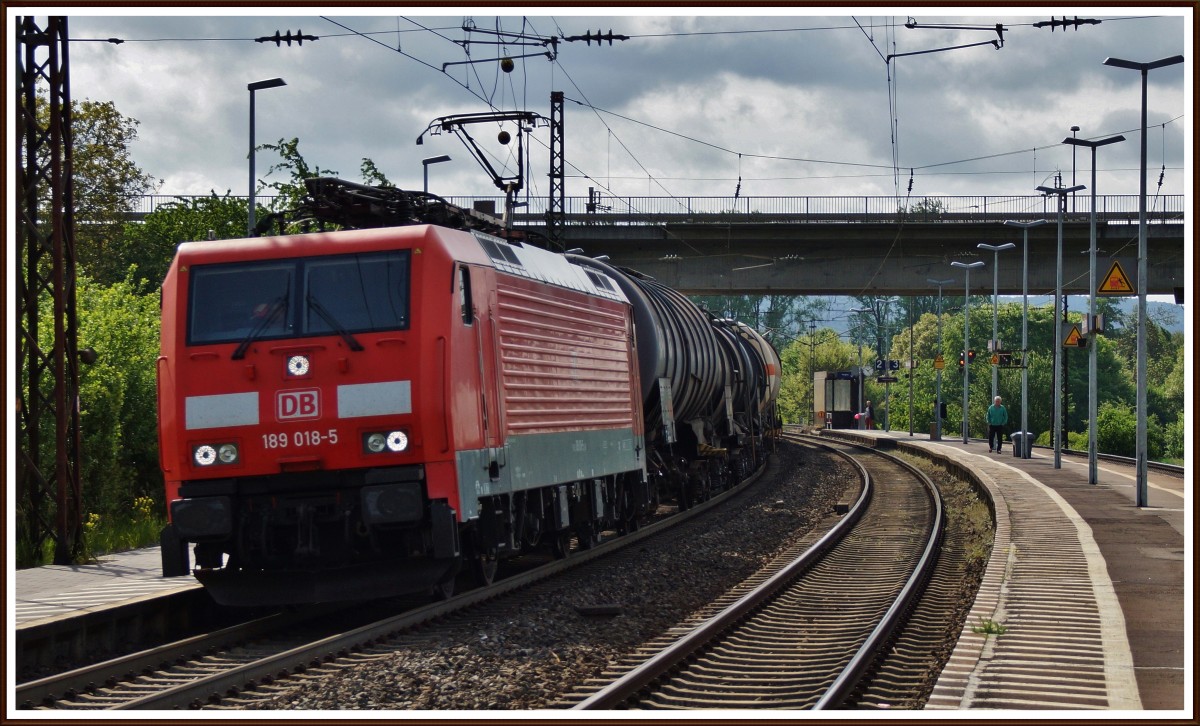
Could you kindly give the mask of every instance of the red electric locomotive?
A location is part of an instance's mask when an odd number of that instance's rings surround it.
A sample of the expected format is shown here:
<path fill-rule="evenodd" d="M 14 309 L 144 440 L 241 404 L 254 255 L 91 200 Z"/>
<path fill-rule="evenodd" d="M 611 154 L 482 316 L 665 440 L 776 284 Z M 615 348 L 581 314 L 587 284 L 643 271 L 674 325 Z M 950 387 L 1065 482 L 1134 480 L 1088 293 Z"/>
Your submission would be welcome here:
<path fill-rule="evenodd" d="M 564 553 L 572 536 L 585 546 L 607 527 L 631 527 L 652 503 L 632 307 L 620 287 L 604 270 L 576 265 L 563 256 L 479 232 L 418 225 L 182 244 L 163 284 L 161 355 L 158 361 L 161 458 L 171 522 L 162 534 L 164 575 L 181 575 L 193 571 L 220 603 L 257 604 L 363 598 L 431 588 L 447 590 L 464 561 L 489 582 L 498 559 L 545 540 Z"/>

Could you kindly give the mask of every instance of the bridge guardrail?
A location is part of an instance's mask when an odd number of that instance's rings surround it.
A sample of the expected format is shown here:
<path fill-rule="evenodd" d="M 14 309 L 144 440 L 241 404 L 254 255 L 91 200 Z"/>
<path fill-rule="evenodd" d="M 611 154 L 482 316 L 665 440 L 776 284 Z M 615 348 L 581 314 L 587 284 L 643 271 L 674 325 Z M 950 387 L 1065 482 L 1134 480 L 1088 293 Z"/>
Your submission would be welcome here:
<path fill-rule="evenodd" d="M 934 196 L 912 197 L 881 196 L 675 197 L 632 196 L 607 197 L 566 197 L 564 213 L 566 225 L 684 223 L 754 222 L 773 223 L 893 223 L 899 220 L 916 223 L 963 223 L 1005 220 L 1055 219 L 1057 215 L 1056 197 L 999 195 L 995 196 Z M 1098 222 L 1137 224 L 1139 197 L 1135 195 L 1097 195 L 1096 206 Z M 1147 221 L 1154 224 L 1182 223 L 1185 213 L 1184 195 L 1163 195 L 1147 198 Z M 165 203 L 187 201 L 209 195 L 155 195 L 133 197 L 130 212 L 140 218 Z M 451 204 L 499 215 L 504 209 L 504 196 L 447 196 Z M 516 224 L 544 224 L 548 199 L 529 197 L 513 216 Z M 1077 222 L 1089 220 L 1091 197 L 1082 195 L 1069 200 L 1065 221 Z M 275 196 L 257 196 L 258 202 L 270 208 Z"/>

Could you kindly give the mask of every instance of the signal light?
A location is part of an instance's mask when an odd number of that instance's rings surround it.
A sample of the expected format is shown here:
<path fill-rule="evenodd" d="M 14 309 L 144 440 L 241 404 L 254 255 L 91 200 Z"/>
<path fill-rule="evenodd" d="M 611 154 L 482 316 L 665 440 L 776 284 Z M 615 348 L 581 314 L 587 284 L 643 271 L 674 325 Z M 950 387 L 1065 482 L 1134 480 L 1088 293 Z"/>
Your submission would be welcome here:
<path fill-rule="evenodd" d="M 969 349 L 967 352 L 967 363 L 973 363 L 976 355 L 974 349 Z"/>
<path fill-rule="evenodd" d="M 960 350 L 960 355 L 958 360 L 958 364 L 960 368 L 964 367 L 965 365 L 964 353 Z"/>

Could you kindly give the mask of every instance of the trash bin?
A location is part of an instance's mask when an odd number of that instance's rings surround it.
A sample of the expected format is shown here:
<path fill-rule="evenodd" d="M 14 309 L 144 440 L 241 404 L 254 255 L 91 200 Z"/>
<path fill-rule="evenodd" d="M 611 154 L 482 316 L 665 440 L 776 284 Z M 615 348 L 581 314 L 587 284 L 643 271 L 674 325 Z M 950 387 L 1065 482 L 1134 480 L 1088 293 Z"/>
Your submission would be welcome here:
<path fill-rule="evenodd" d="M 1010 438 L 1015 458 L 1027 458 L 1030 449 L 1032 445 L 1032 437 L 1030 433 L 1017 431 L 1010 434 Z"/>
<path fill-rule="evenodd" d="M 938 422 L 932 420 L 929 424 L 929 440 L 934 441 L 941 440 Z"/>
<path fill-rule="evenodd" d="M 867 418 L 865 414 L 860 413 L 855 415 L 855 419 L 857 423 L 857 428 L 860 430 L 865 430 L 866 428 Z"/>

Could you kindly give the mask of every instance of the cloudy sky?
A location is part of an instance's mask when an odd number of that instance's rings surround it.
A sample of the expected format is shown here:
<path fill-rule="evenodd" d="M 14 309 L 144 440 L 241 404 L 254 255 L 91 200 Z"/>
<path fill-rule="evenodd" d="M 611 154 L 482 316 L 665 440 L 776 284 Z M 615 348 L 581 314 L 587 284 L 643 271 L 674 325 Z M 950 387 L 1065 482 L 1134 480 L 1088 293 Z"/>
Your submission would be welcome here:
<path fill-rule="evenodd" d="M 1150 72 L 1148 154 L 1150 194 L 1165 163 L 1161 193 L 1190 194 L 1193 149 L 1191 8 L 1128 8 L 1078 9 L 1078 17 L 1103 21 L 1068 29 L 1035 26 L 1063 8 L 928 10 L 878 16 L 879 9 L 698 9 L 706 15 L 683 15 L 674 10 L 597 17 L 594 8 L 512 10 L 504 16 L 448 14 L 445 9 L 247 8 L 69 9 L 72 97 L 114 102 L 120 112 L 141 122 L 132 156 L 167 194 L 247 193 L 248 82 L 282 76 L 288 85 L 256 93 L 256 139 L 261 143 L 296 137 L 306 161 L 358 182 L 361 158 L 368 157 L 398 187 L 421 189 L 421 159 L 448 153 L 453 161 L 430 167 L 430 191 L 448 196 L 498 194 L 489 178 L 453 134 L 427 135 L 421 147 L 414 142 L 435 118 L 456 114 L 520 110 L 549 117 L 549 92 L 564 91 L 567 195 L 584 196 L 590 186 L 614 195 L 684 196 L 889 195 L 913 195 L 1026 195 L 1059 173 L 1070 186 L 1073 154 L 1061 141 L 1077 125 L 1079 139 L 1124 134 L 1129 141 L 1100 150 L 1098 193 L 1137 194 L 1140 74 L 1102 64 L 1110 56 L 1145 62 L 1183 53 L 1190 62 Z M 529 194 L 548 194 L 549 129 L 538 127 L 529 141 Z M 514 175 L 513 148 L 497 142 L 498 126 L 471 126 L 494 166 Z M 292 47 L 253 40 L 277 32 L 319 36 Z M 628 38 L 599 46 L 566 38 L 608 30 Z M 1089 156 L 1080 152 L 1074 164 L 1079 184 L 1089 182 Z M 278 158 L 269 151 L 256 155 L 260 179 Z M 495 58 L 514 57 L 514 70 L 504 74 Z M 1002 48 L 994 47 L 997 22 L 1004 26 Z"/>

